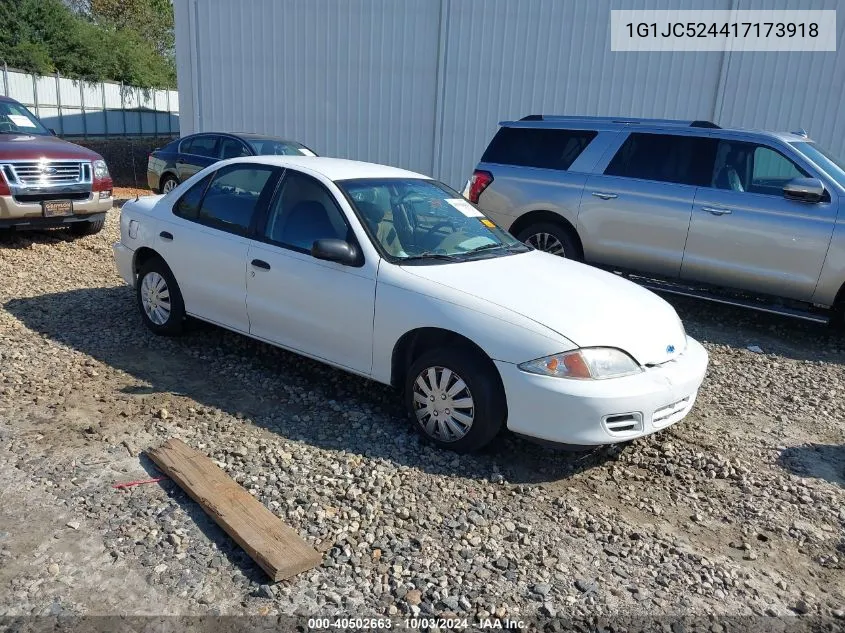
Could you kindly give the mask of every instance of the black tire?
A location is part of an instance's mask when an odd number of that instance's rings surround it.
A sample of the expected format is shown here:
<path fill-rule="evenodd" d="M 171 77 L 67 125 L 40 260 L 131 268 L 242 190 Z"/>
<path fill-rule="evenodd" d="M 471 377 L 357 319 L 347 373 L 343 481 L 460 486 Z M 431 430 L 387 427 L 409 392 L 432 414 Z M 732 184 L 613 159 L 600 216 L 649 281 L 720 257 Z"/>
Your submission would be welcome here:
<path fill-rule="evenodd" d="M 162 177 L 160 182 L 159 193 L 163 194 L 167 193 L 166 189 L 167 183 L 172 183 L 173 187 L 178 186 L 179 182 L 177 178 L 171 174 L 167 174 Z"/>
<path fill-rule="evenodd" d="M 143 264 L 136 282 L 136 302 L 142 318 L 146 326 L 155 334 L 169 336 L 181 334 L 184 328 L 185 320 L 185 313 L 184 304 L 180 290 L 174 276 L 165 262 L 160 257 L 154 257 Z M 170 308 L 166 320 L 160 323 L 155 322 L 148 314 L 141 294 L 146 291 L 144 279 L 151 274 L 157 274 L 166 284 L 166 292 Z"/>
<path fill-rule="evenodd" d="M 451 349 L 441 348 L 424 353 L 408 367 L 404 388 L 405 405 L 413 425 L 424 437 L 439 447 L 459 453 L 467 453 L 477 451 L 492 441 L 504 426 L 507 415 L 506 400 L 497 371 L 490 361 L 473 350 L 458 348 Z M 457 386 L 456 375 L 463 380 L 473 403 L 471 426 L 460 439 L 448 439 L 426 431 L 426 423 L 432 421 L 438 429 L 446 425 L 430 415 L 421 421 L 416 412 L 424 407 L 415 403 L 415 383 L 422 372 L 426 372 L 430 368 L 446 368 L 452 372 L 452 379 L 446 386 L 446 392 L 450 386 Z M 467 392 L 462 390 L 452 394 L 457 398 L 453 402 L 466 401 Z M 435 373 L 435 382 L 440 383 L 444 372 Z M 471 409 L 462 408 L 463 416 Z M 450 416 L 450 421 L 454 426 L 455 422 Z"/>
<path fill-rule="evenodd" d="M 71 223 L 69 226 L 69 230 L 73 236 L 83 236 L 92 235 L 98 233 L 103 229 L 105 223 L 105 219 L 104 217 L 97 220 L 77 222 Z"/>
<path fill-rule="evenodd" d="M 577 240 L 572 236 L 571 232 L 561 225 L 548 222 L 541 222 L 529 226 L 519 232 L 516 237 L 521 241 L 535 248 L 576 261 L 583 261 L 583 254 Z M 562 248 L 562 252 L 554 249 L 557 245 L 550 239 L 543 236 L 552 236 Z M 547 249 L 547 245 L 552 249 Z"/>

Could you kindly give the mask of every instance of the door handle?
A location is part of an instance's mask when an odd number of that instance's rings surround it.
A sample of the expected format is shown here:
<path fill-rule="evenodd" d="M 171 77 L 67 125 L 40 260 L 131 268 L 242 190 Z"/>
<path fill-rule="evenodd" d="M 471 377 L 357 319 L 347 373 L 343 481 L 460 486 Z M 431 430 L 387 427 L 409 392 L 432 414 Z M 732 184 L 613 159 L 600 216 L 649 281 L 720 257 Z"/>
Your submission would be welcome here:
<path fill-rule="evenodd" d="M 270 264 L 262 260 L 254 259 L 250 262 L 252 266 L 266 270 L 270 270 L 271 268 Z"/>
<path fill-rule="evenodd" d="M 717 207 L 701 206 L 702 210 L 717 216 L 726 215 L 732 213 L 731 209 Z"/>
<path fill-rule="evenodd" d="M 601 192 L 594 191 L 592 194 L 594 196 L 604 200 L 615 199 L 619 196 L 613 193 Z"/>
<path fill-rule="evenodd" d="M 161 231 L 159 235 L 163 239 L 168 241 L 172 241 L 174 239 L 173 235 L 169 232 L 165 231 Z"/>

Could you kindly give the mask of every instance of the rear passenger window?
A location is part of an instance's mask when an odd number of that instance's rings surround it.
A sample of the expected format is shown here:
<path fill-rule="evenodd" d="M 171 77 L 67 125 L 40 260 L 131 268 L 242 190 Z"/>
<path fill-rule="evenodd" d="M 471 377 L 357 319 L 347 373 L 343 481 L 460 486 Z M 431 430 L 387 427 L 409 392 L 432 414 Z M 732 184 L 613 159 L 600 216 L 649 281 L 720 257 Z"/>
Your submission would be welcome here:
<path fill-rule="evenodd" d="M 207 190 L 200 206 L 198 220 L 203 223 L 228 232 L 243 235 L 247 233 L 260 200 L 267 184 L 274 172 L 274 168 L 270 166 L 254 165 L 236 165 L 218 170 Z"/>
<path fill-rule="evenodd" d="M 716 144 L 713 139 L 692 136 L 644 133 L 631 133 L 610 162 L 604 173 L 608 175 L 681 184 L 701 186 L 709 185 L 711 177 Z"/>
<path fill-rule="evenodd" d="M 176 203 L 173 208 L 173 213 L 177 216 L 192 220 L 196 220 L 198 216 L 201 202 L 206 189 L 213 175 L 208 175 L 191 187 Z"/>
<path fill-rule="evenodd" d="M 494 163 L 561 170 L 567 170 L 597 134 L 595 131 L 554 129 L 502 127 L 491 142 L 482 158 L 482 162 Z"/>
<path fill-rule="evenodd" d="M 217 158 L 217 136 L 198 136 L 191 139 L 186 143 L 182 145 L 181 152 L 208 157 Z"/>

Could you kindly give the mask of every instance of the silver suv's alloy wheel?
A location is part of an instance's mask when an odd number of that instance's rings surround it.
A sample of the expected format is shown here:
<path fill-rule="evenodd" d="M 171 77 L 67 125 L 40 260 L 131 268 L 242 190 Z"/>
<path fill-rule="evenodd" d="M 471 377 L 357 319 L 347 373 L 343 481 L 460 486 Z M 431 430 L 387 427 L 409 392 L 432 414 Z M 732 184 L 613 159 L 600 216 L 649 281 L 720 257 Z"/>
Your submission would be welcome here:
<path fill-rule="evenodd" d="M 140 293 L 142 305 L 145 313 L 152 323 L 156 325 L 164 325 L 170 318 L 171 310 L 170 293 L 166 281 L 159 273 L 153 271 L 146 274 L 142 279 Z"/>
<path fill-rule="evenodd" d="M 472 394 L 463 379 L 456 372 L 444 367 L 437 366 L 427 368 L 420 372 L 414 383 L 413 391 L 415 416 L 427 435 L 443 442 L 454 442 L 464 437 L 472 427 L 475 414 L 475 405 Z"/>
<path fill-rule="evenodd" d="M 537 249 L 555 255 L 564 257 L 566 256 L 564 247 L 560 240 L 552 234 L 544 232 L 539 232 L 528 237 L 524 242 Z"/>
<path fill-rule="evenodd" d="M 166 194 L 173 190 L 178 184 L 174 179 L 170 178 L 165 181 L 162 187 L 162 194 Z"/>

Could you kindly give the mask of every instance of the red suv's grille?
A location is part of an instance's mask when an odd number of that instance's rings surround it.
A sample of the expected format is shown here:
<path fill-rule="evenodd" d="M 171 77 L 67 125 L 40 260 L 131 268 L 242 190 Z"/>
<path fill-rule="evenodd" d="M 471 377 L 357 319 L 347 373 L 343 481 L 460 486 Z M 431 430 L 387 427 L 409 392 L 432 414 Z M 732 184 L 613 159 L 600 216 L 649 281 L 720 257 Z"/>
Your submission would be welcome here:
<path fill-rule="evenodd" d="M 56 185 L 74 184 L 90 180 L 90 164 L 86 162 L 56 161 L 17 161 L 4 164 L 3 169 L 7 182 L 20 186 L 33 187 Z"/>

